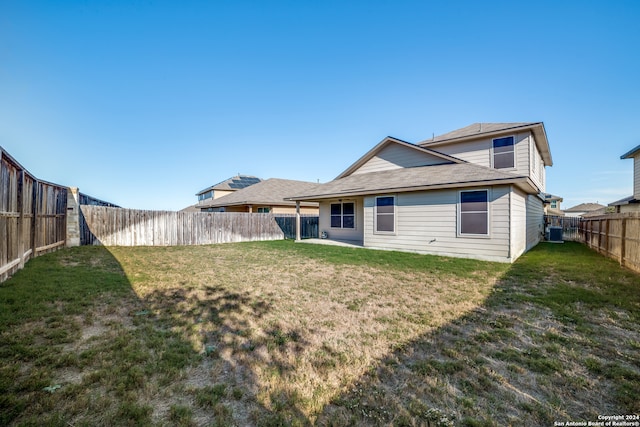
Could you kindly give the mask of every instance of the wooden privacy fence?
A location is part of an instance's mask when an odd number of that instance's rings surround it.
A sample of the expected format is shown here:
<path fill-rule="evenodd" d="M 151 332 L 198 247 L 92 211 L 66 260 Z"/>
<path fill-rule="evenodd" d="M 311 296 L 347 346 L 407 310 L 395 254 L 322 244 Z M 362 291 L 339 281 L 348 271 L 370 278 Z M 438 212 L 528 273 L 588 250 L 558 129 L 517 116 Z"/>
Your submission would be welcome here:
<path fill-rule="evenodd" d="M 251 213 L 215 213 L 152 211 L 81 205 L 80 244 L 85 245 L 130 246 L 157 246 L 196 245 L 235 242 L 284 239 L 284 234 L 275 221 L 273 214 Z"/>
<path fill-rule="evenodd" d="M 67 191 L 66 187 L 38 180 L 26 170 L 0 146 L 0 282 L 22 267 L 29 259 L 64 245 L 66 240 L 66 225 Z"/>
<path fill-rule="evenodd" d="M 632 214 L 627 213 L 625 214 L 613 214 L 591 218 L 585 218 L 580 221 L 579 230 L 581 237 L 581 241 L 590 247 L 607 256 L 615 259 L 619 261 L 621 265 L 636 271 L 640 272 L 640 214 L 636 213 Z"/>
<path fill-rule="evenodd" d="M 319 225 L 319 215 L 300 215 L 301 235 L 301 239 L 314 238 L 319 238 L 319 233 L 318 229 Z M 283 232 L 286 239 L 296 239 L 296 214 L 275 214 L 275 220 Z"/>

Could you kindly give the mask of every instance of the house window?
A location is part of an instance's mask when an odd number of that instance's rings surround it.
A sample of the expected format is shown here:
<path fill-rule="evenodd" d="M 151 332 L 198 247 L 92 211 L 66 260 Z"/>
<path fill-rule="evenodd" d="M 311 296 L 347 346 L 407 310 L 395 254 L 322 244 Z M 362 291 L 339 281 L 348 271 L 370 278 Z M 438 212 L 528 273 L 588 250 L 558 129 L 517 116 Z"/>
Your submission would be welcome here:
<path fill-rule="evenodd" d="M 553 200 L 555 201 L 551 201 L 550 203 L 550 207 L 553 209 L 556 209 L 557 207 L 557 201 Z"/>
<path fill-rule="evenodd" d="M 493 140 L 493 167 L 497 169 L 508 168 L 513 168 L 515 164 L 514 138 L 512 135 L 508 137 L 498 138 Z"/>
<path fill-rule="evenodd" d="M 380 232 L 385 233 L 385 232 L 392 233 L 395 231 L 395 196 L 383 196 L 381 197 L 376 197 L 376 203 L 375 205 L 376 209 L 375 218 L 376 222 L 375 227 L 376 232 Z"/>
<path fill-rule="evenodd" d="M 459 234 L 464 235 L 477 235 L 488 236 L 489 232 L 489 213 L 488 190 L 477 190 L 475 191 L 464 191 L 460 192 L 459 225 Z"/>
<path fill-rule="evenodd" d="M 258 207 L 257 209 L 257 213 L 269 213 L 270 211 L 270 207 Z"/>
<path fill-rule="evenodd" d="M 355 202 L 346 202 L 342 203 L 331 203 L 331 228 L 344 228 L 351 229 L 355 228 Z"/>

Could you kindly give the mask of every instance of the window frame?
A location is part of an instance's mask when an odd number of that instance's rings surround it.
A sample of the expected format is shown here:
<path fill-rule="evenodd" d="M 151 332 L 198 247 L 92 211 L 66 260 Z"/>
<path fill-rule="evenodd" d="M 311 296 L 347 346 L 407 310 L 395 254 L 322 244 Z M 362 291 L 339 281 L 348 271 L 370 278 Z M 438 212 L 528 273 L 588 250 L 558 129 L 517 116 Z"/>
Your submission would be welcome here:
<path fill-rule="evenodd" d="M 356 201 L 339 201 L 337 202 L 330 202 L 329 205 L 330 228 L 333 229 L 356 230 Z M 353 205 L 353 214 L 344 214 L 344 206 L 349 204 Z M 345 217 L 353 217 L 353 227 L 345 227 Z M 340 214 L 334 214 L 333 212 L 333 205 L 340 205 Z M 340 217 L 340 226 L 334 226 L 333 221 L 334 217 Z"/>
<path fill-rule="evenodd" d="M 491 192 L 489 188 L 479 188 L 475 189 L 461 190 L 458 193 L 457 222 L 457 237 L 474 238 L 491 238 Z M 463 225 L 462 198 L 463 193 L 470 193 L 472 192 L 485 192 L 486 196 L 486 211 L 468 211 L 464 213 L 477 213 L 486 212 L 486 234 L 470 233 L 462 233 Z"/>
<path fill-rule="evenodd" d="M 261 206 L 256 208 L 257 213 L 271 213 L 271 207 L 263 206 Z"/>
<path fill-rule="evenodd" d="M 513 170 L 517 168 L 516 159 L 516 140 L 515 135 L 510 135 L 508 136 L 504 136 L 497 138 L 492 138 L 491 157 L 491 165 L 492 169 L 503 170 Z M 512 143 L 511 147 L 514 148 L 510 151 L 513 159 L 513 166 L 504 167 L 500 168 L 496 167 L 496 155 L 504 155 L 510 152 L 509 151 L 501 152 L 496 153 L 496 149 L 495 145 L 497 140 L 503 140 L 506 139 L 511 139 Z"/>
<path fill-rule="evenodd" d="M 374 218 L 373 233 L 376 234 L 395 235 L 397 231 L 397 196 L 393 194 L 383 195 L 375 196 L 374 201 Z M 393 230 L 378 230 L 378 215 L 392 216 Z M 394 201 L 391 206 L 393 207 L 393 212 L 386 212 L 378 213 L 378 199 L 390 198 Z"/>

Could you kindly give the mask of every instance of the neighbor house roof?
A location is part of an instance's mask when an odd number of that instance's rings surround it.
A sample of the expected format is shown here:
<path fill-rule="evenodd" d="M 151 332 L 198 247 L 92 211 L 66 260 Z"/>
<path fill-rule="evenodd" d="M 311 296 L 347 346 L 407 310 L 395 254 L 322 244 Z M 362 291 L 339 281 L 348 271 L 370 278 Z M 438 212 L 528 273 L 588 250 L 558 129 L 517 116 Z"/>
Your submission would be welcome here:
<path fill-rule="evenodd" d="M 597 203 L 583 203 L 572 207 L 568 209 L 565 209 L 562 211 L 567 212 L 590 212 L 595 211 L 599 209 L 605 208 L 605 206 Z"/>
<path fill-rule="evenodd" d="M 544 197 L 545 201 L 558 201 L 562 202 L 563 200 L 563 198 L 559 196 L 554 195 L 549 193 L 544 193 Z"/>
<path fill-rule="evenodd" d="M 318 184 L 307 191 L 290 193 L 289 200 L 316 200 L 350 196 L 357 196 L 386 193 L 480 186 L 503 184 L 515 184 L 529 193 L 536 193 L 535 187 L 528 177 L 500 171 L 469 163 L 450 164 L 446 164 L 396 169 L 351 175 L 323 184 Z"/>
<path fill-rule="evenodd" d="M 517 122 L 513 123 L 474 123 L 468 126 L 419 142 L 418 145 L 425 147 L 433 147 L 454 142 L 460 142 L 473 139 L 480 137 L 489 137 L 507 133 L 525 130 L 529 130 L 533 133 L 544 162 L 548 166 L 552 166 L 553 163 L 544 126 L 542 122 Z"/>
<path fill-rule="evenodd" d="M 608 206 L 616 206 L 625 205 L 629 204 L 640 203 L 640 200 L 635 199 L 634 196 L 629 196 L 622 199 L 613 202 L 608 204 Z"/>
<path fill-rule="evenodd" d="M 621 159 L 625 159 L 632 158 L 640 151 L 640 145 L 637 146 L 628 152 L 626 153 L 621 156 Z"/>
<path fill-rule="evenodd" d="M 292 194 L 303 193 L 310 191 L 321 184 L 309 182 L 283 179 L 271 178 L 221 197 L 216 199 L 209 199 L 198 206 L 199 208 L 218 207 L 245 205 L 260 205 L 264 206 L 279 205 L 295 205 L 295 203 L 284 199 Z M 317 206 L 317 203 L 305 203 L 304 206 Z"/>
<path fill-rule="evenodd" d="M 195 194 L 198 195 L 202 194 L 211 190 L 217 190 L 234 191 L 242 189 L 260 182 L 263 181 L 259 178 L 254 176 L 244 175 L 237 175 L 214 185 L 206 188 Z"/>

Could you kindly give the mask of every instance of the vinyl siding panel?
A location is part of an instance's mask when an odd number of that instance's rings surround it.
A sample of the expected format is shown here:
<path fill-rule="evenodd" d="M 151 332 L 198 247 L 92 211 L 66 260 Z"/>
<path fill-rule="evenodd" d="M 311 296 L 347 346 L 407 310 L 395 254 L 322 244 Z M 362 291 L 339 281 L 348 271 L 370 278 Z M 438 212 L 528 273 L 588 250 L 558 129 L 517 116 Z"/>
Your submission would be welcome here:
<path fill-rule="evenodd" d="M 363 210 L 363 203 L 362 198 L 355 198 L 351 199 L 342 199 L 343 202 L 355 202 L 355 229 L 349 229 L 331 228 L 331 214 L 330 207 L 331 203 L 338 203 L 338 199 L 330 201 L 321 202 L 319 208 L 319 229 L 320 233 L 324 231 L 328 234 L 328 238 L 334 240 L 350 242 L 361 244 L 363 241 L 364 219 Z"/>
<path fill-rule="evenodd" d="M 513 187 L 512 186 L 511 201 L 511 258 L 515 260 L 526 251 L 527 236 L 526 203 L 527 195 L 521 191 Z"/>
<path fill-rule="evenodd" d="M 526 211 L 527 210 L 526 214 L 527 224 L 526 231 L 527 235 L 526 250 L 528 251 L 539 243 L 544 229 L 544 215 L 543 202 L 536 195 L 527 195 Z"/>
<path fill-rule="evenodd" d="M 529 176 L 534 183 L 539 188 L 540 192 L 546 192 L 545 188 L 546 172 L 544 162 L 535 142 L 533 135 L 530 135 L 529 152 Z"/>
<path fill-rule="evenodd" d="M 377 155 L 373 157 L 351 174 L 358 174 L 403 168 L 449 163 L 443 159 L 397 144 L 390 144 L 381 150 Z"/>
<path fill-rule="evenodd" d="M 468 162 L 488 167 L 492 167 L 492 158 L 493 154 L 492 150 L 494 137 L 464 142 L 456 142 L 449 144 L 434 146 L 434 150 L 457 157 Z M 530 138 L 533 138 L 530 132 L 524 132 L 513 134 L 506 134 L 502 136 L 514 136 L 514 152 L 515 156 L 514 163 L 515 167 L 511 169 L 502 169 L 500 170 L 512 172 L 519 175 L 530 175 L 530 162 L 529 158 L 530 148 Z"/>
<path fill-rule="evenodd" d="M 364 202 L 364 216 L 365 220 L 364 237 L 364 247 L 408 251 L 441 255 L 473 258 L 505 262 L 509 262 L 509 186 L 489 187 L 489 227 L 490 237 L 458 237 L 458 190 L 448 190 L 397 194 L 396 219 L 396 230 L 394 234 L 378 234 L 374 232 L 374 209 L 375 197 L 365 197 Z"/>

